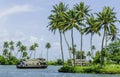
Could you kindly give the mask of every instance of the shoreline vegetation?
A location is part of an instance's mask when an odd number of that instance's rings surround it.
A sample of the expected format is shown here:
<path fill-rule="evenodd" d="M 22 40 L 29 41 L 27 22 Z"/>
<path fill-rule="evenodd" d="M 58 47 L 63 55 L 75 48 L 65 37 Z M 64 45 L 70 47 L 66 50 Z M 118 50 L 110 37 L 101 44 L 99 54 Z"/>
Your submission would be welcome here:
<path fill-rule="evenodd" d="M 120 74 L 120 65 L 114 64 L 109 64 L 111 65 L 106 65 L 102 68 L 101 69 L 99 65 L 85 66 L 65 66 L 61 67 L 58 71 L 60 72 L 69 73 L 87 73 L 100 74 Z"/>

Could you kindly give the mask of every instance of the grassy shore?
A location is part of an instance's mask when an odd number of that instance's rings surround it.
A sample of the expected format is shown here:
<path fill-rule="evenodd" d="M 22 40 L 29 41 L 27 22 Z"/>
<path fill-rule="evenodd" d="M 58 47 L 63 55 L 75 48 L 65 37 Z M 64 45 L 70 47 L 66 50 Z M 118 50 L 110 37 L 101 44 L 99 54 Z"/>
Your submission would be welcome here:
<path fill-rule="evenodd" d="M 106 65 L 102 68 L 101 69 L 99 65 L 89 66 L 74 66 L 76 67 L 72 66 L 64 66 L 62 67 L 57 71 L 61 72 L 74 73 L 93 73 L 106 74 L 120 74 L 120 65 L 113 64 L 107 65 Z"/>

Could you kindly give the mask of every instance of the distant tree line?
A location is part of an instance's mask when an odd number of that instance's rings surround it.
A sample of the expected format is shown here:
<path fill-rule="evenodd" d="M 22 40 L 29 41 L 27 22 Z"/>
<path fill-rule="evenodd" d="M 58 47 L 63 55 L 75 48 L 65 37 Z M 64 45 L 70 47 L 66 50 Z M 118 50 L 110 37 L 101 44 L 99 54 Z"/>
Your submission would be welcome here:
<path fill-rule="evenodd" d="M 36 48 L 39 46 L 38 43 L 33 43 L 29 48 L 25 45 L 21 43 L 23 42 L 19 41 L 16 43 L 13 41 L 5 41 L 3 45 L 2 55 L 1 53 L 0 58 L 0 64 L 15 64 L 19 63 L 19 61 L 26 59 L 31 59 L 33 55 L 34 57 L 35 59 L 36 53 Z"/>

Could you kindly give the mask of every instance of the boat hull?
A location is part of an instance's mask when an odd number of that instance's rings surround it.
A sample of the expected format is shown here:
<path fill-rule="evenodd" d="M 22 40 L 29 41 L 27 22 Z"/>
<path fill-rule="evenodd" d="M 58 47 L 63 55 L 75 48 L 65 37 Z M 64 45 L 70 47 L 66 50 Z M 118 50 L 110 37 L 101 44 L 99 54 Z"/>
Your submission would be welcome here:
<path fill-rule="evenodd" d="M 36 66 L 26 66 L 16 65 L 17 68 L 22 69 L 44 69 L 48 67 L 48 65 L 44 65 Z"/>

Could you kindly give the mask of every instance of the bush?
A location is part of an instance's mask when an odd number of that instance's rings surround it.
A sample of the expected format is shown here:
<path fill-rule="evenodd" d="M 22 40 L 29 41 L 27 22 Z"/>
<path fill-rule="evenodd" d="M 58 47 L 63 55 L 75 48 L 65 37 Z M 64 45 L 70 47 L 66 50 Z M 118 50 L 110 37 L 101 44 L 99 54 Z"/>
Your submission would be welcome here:
<path fill-rule="evenodd" d="M 71 59 L 68 59 L 67 61 L 67 65 L 71 66 L 72 64 L 72 63 Z"/>
<path fill-rule="evenodd" d="M 64 66 L 62 67 L 57 71 L 62 72 L 75 73 L 96 73 L 109 74 L 120 74 L 120 65 L 113 64 L 111 65 L 106 65 L 106 66 L 102 68 L 101 69 L 99 65 L 91 66 L 74 66 L 76 67 L 72 66 Z"/>
<path fill-rule="evenodd" d="M 63 65 L 63 61 L 61 59 L 57 59 L 57 63 L 56 61 L 57 65 Z"/>
<path fill-rule="evenodd" d="M 64 66 L 62 67 L 57 71 L 61 72 L 65 72 L 74 73 L 75 71 L 74 67 L 70 66 Z"/>

